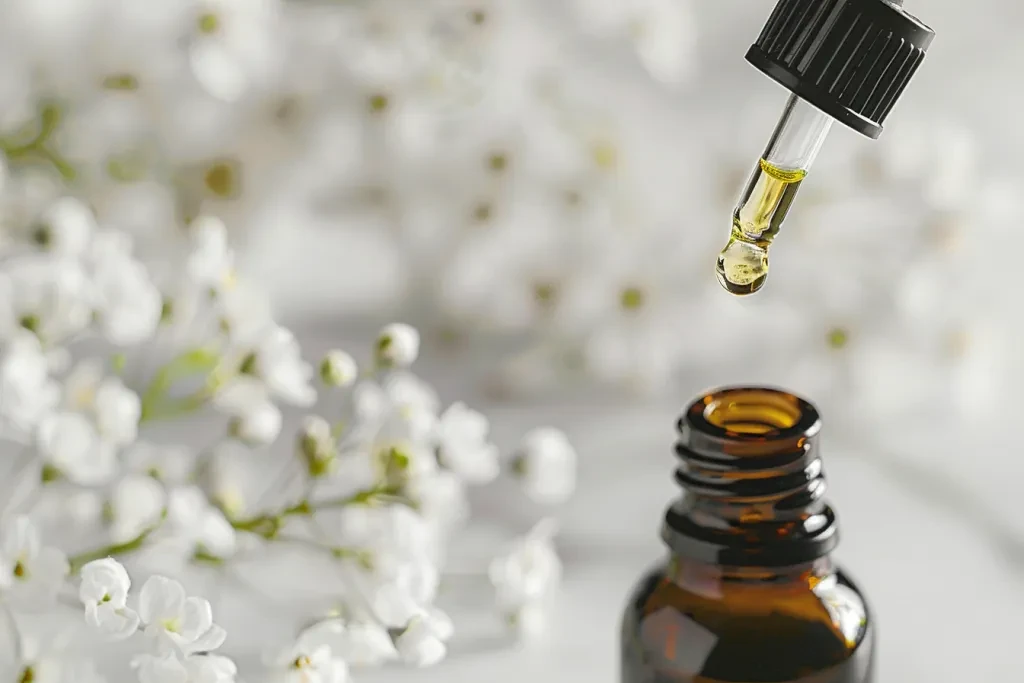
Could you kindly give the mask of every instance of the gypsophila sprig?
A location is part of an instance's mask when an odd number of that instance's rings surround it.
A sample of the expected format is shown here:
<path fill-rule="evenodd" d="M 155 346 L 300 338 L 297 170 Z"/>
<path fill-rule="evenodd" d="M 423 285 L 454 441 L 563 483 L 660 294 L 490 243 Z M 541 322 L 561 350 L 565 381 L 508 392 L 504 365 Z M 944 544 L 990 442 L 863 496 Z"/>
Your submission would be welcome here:
<path fill-rule="evenodd" d="M 198 233 L 182 235 L 182 253 L 189 266 L 169 273 L 138 260 L 146 282 L 164 292 L 158 325 L 150 330 L 149 309 L 108 288 L 102 298 L 84 297 L 92 315 L 70 327 L 37 306 L 39 314 L 6 339 L 1 381 L 5 434 L 24 448 L 18 478 L 28 483 L 0 534 L 0 599 L 9 610 L 33 610 L 67 603 L 67 591 L 76 591 L 83 611 L 67 628 L 86 628 L 109 642 L 126 642 L 134 652 L 128 666 L 141 683 L 234 681 L 239 669 L 221 649 L 228 640 L 209 599 L 187 591 L 185 580 L 208 573 L 231 578 L 234 564 L 258 557 L 291 559 L 306 567 L 309 553 L 330 564 L 342 584 L 325 591 L 321 601 L 335 605 L 329 613 L 306 615 L 306 624 L 267 666 L 282 679 L 348 681 L 350 667 L 398 662 L 420 668 L 443 660 L 457 625 L 435 605 L 453 532 L 469 521 L 468 488 L 492 483 L 504 470 L 528 479 L 527 493 L 549 503 L 566 498 L 574 481 L 575 453 L 555 431 L 536 433 L 504 467 L 485 415 L 459 400 L 449 405 L 411 367 L 419 355 L 420 333 L 409 324 L 387 324 L 368 347 L 372 370 L 360 375 L 351 354 L 335 349 L 321 363 L 320 378 L 331 394 L 323 415 L 308 415 L 293 433 L 284 426 L 280 405 L 315 406 L 314 366 L 305 361 L 295 334 L 275 321 L 258 293 L 237 273 L 219 221 L 199 219 Z M 131 242 L 86 220 L 75 205 L 65 204 L 50 212 L 47 232 L 72 259 L 101 250 L 128 260 Z M 217 439 L 204 449 L 154 440 L 149 430 L 213 419 Z M 120 304 L 146 318 L 144 326 L 123 318 L 112 335 L 109 315 Z M 540 599 L 517 606 L 517 616 L 540 610 Z M 51 302 L 49 288 L 24 300 Z M 43 675 L 44 663 L 25 663 L 31 675 Z M 90 237 L 75 247 L 86 226 Z M 47 543 L 50 532 L 62 542 Z M 107 285 L 117 277 L 104 272 Z"/>
<path fill-rule="evenodd" d="M 305 612 L 274 671 L 291 680 L 347 681 L 350 668 L 394 662 L 425 667 L 444 658 L 456 624 L 435 605 L 455 531 L 472 521 L 469 489 L 518 472 L 550 503 L 571 491 L 573 460 L 520 459 L 498 448 L 484 412 L 439 393 L 412 370 L 428 338 L 407 322 L 386 325 L 360 349 L 333 349 L 319 359 L 306 357 L 295 332 L 276 318 L 259 278 L 250 280 L 235 249 L 240 235 L 256 233 L 273 205 L 283 210 L 272 222 L 302 231 L 311 222 L 288 212 L 324 215 L 345 227 L 350 213 L 386 213 L 394 219 L 383 233 L 431 271 L 439 261 L 419 256 L 450 242 L 441 232 L 492 224 L 509 228 L 510 179 L 532 169 L 553 169 L 543 186 L 577 185 L 570 160 L 596 158 L 602 170 L 614 165 L 613 143 L 568 122 L 552 88 L 538 94 L 533 82 L 561 58 L 553 48 L 514 68 L 524 81 L 509 110 L 523 109 L 527 136 L 489 134 L 494 89 L 519 4 L 389 0 L 355 3 L 206 0 L 147 4 L 144 12 L 101 1 L 47 18 L 17 0 L 0 27 L 0 45 L 24 46 L 6 57 L 0 112 L 0 434 L 12 448 L 0 528 L 0 602 L 7 611 L 62 610 L 78 596 L 82 611 L 39 639 L 46 647 L 19 652 L 20 680 L 95 680 L 91 652 L 76 652 L 81 628 L 112 642 L 114 660 L 133 650 L 115 680 L 131 671 L 143 683 L 228 683 L 239 674 L 226 646 L 244 646 L 245 632 L 228 640 L 218 621 L 217 581 L 253 593 L 253 610 L 282 589 L 256 581 L 246 562 L 293 560 L 300 571 L 327 562 L 330 581 L 294 581 L 321 593 L 316 600 L 283 601 Z M 641 11 L 647 35 L 630 37 L 643 64 L 659 77 L 681 73 L 684 15 L 654 4 Z M 431 296 L 417 265 L 406 284 Z M 432 160 L 449 145 L 454 164 L 444 169 Z M 557 298 L 538 278 L 538 300 Z"/>

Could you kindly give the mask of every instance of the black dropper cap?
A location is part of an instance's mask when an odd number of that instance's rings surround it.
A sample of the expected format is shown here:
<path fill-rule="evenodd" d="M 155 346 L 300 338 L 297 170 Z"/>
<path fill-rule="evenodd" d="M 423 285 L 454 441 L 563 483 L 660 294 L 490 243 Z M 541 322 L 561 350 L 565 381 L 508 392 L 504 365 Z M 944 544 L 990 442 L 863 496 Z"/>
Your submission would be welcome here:
<path fill-rule="evenodd" d="M 878 138 L 883 122 L 923 59 L 935 32 L 902 9 L 902 0 L 780 0 L 746 57 L 749 62 L 798 96 L 840 122 L 871 138 Z"/>

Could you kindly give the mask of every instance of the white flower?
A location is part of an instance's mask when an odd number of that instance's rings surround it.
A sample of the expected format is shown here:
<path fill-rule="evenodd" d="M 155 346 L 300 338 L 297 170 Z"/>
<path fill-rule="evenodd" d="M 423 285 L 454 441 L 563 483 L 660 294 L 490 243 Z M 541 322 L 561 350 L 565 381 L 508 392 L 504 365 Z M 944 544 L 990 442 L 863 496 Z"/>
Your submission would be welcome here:
<path fill-rule="evenodd" d="M 564 433 L 556 428 L 539 428 L 531 431 L 523 439 L 516 462 L 516 470 L 522 479 L 523 488 L 529 497 L 542 504 L 555 504 L 566 501 L 575 489 L 577 456 L 575 451 Z"/>
<path fill-rule="evenodd" d="M 193 74 L 202 87 L 213 96 L 227 102 L 233 102 L 242 97 L 255 81 L 262 79 L 271 67 L 274 46 L 270 43 L 277 25 L 277 2 L 270 0 L 251 2 L 244 0 L 202 0 L 199 4 L 200 10 L 197 14 L 195 36 L 189 48 L 189 61 Z"/>
<path fill-rule="evenodd" d="M 87 359 L 81 361 L 69 372 L 64 381 L 64 404 L 68 409 L 80 412 L 88 412 L 94 409 L 97 389 L 104 376 L 104 365 L 99 359 Z"/>
<path fill-rule="evenodd" d="M 143 586 L 139 598 L 139 615 L 146 626 L 145 632 L 161 647 L 173 646 L 185 653 L 206 652 L 217 649 L 224 641 L 226 635 L 223 629 L 213 623 L 211 606 L 205 599 L 187 596 L 183 586 L 177 581 L 158 575 L 149 578 Z"/>
<path fill-rule="evenodd" d="M 138 343 L 152 336 L 158 326 L 163 306 L 163 297 L 152 281 L 148 270 L 144 265 L 119 247 L 107 247 L 104 240 L 99 240 L 94 246 L 92 257 L 91 290 L 99 327 L 107 340 L 116 345 L 129 345 Z"/>
<path fill-rule="evenodd" d="M 415 598 L 410 592 L 396 582 L 390 577 L 375 577 L 375 584 L 370 590 L 370 605 L 376 618 L 388 628 L 401 628 L 408 624 L 414 617 L 422 612 L 422 603 Z"/>
<path fill-rule="evenodd" d="M 220 655 L 204 654 L 191 655 L 181 658 L 175 652 L 166 652 L 158 655 L 144 654 L 133 659 L 132 665 L 136 670 L 140 683 L 233 683 L 237 674 L 237 667 L 231 659 Z"/>
<path fill-rule="evenodd" d="M 49 377 L 48 362 L 37 337 L 23 332 L 8 342 L 0 358 L 0 416 L 18 430 L 31 431 L 59 402 L 59 385 Z"/>
<path fill-rule="evenodd" d="M 131 474 L 120 479 L 115 485 L 108 502 L 111 519 L 110 529 L 111 539 L 114 543 L 125 543 L 138 537 L 158 524 L 164 512 L 166 501 L 166 494 L 162 485 L 149 475 Z"/>
<path fill-rule="evenodd" d="M 335 468 L 337 444 L 330 424 L 320 416 L 308 416 L 304 419 L 299 438 L 299 451 L 311 476 L 319 477 L 329 473 Z"/>
<path fill-rule="evenodd" d="M 89 208 L 76 199 L 69 197 L 63 197 L 52 204 L 42 213 L 34 237 L 41 245 L 53 252 L 69 256 L 76 256 L 84 252 L 91 237 L 96 228 L 95 219 Z"/>
<path fill-rule="evenodd" d="M 443 659 L 446 653 L 445 641 L 450 637 L 453 631 L 450 619 L 438 610 L 414 617 L 404 631 L 397 638 L 395 642 L 396 648 L 403 661 L 416 667 L 426 667 L 435 665 Z"/>
<path fill-rule="evenodd" d="M 0 275 L 0 337 L 9 338 L 21 329 L 29 330 L 47 344 L 58 343 L 85 329 L 89 324 L 92 312 L 89 299 L 89 289 L 86 274 L 78 263 L 57 255 L 40 254 L 18 258 L 5 264 L 4 270 Z"/>
<path fill-rule="evenodd" d="M 375 666 L 396 659 L 398 655 L 393 641 L 386 627 L 378 622 L 362 619 L 347 621 L 339 619 L 327 619 L 305 630 L 299 639 L 308 646 L 328 645 L 333 653 L 353 667 L 364 667 Z"/>
<path fill-rule="evenodd" d="M 131 583 L 126 570 L 120 563 L 110 557 L 86 563 L 81 570 L 81 582 L 79 588 L 79 597 L 85 608 L 85 618 L 87 623 L 98 630 L 109 640 L 123 640 L 134 634 L 138 629 L 140 621 L 139 615 L 127 606 L 126 602 Z"/>
<path fill-rule="evenodd" d="M 547 633 L 548 620 L 545 606 L 536 602 L 531 602 L 517 607 L 509 611 L 506 615 L 507 624 L 515 633 L 518 638 L 523 641 L 534 641 L 539 639 Z"/>
<path fill-rule="evenodd" d="M 192 235 L 193 248 L 186 263 L 186 271 L 190 280 L 199 287 L 219 290 L 230 281 L 233 270 L 233 253 L 228 244 L 226 228 L 220 219 L 212 216 L 201 216 L 193 221 L 189 227 Z"/>
<path fill-rule="evenodd" d="M 53 601 L 69 571 L 68 559 L 59 549 L 42 545 L 37 529 L 28 517 L 19 516 L 13 518 L 4 525 L 0 534 L 0 596 L 8 597 L 26 605 L 33 606 L 37 603 Z"/>
<path fill-rule="evenodd" d="M 138 426 L 141 415 L 141 401 L 136 393 L 124 386 L 123 382 L 115 377 L 108 377 L 100 383 L 96 391 L 94 408 L 99 432 L 103 438 L 116 446 L 126 446 L 134 441 L 138 433 Z"/>
<path fill-rule="evenodd" d="M 47 633 L 46 637 L 22 636 L 20 658 L 11 663 L 15 668 L 14 673 L 9 680 L 38 682 L 43 683 L 71 683 L 78 680 L 69 676 L 66 643 L 56 642 L 64 639 L 62 634 L 54 638 L 53 633 Z M 0 672 L 8 674 L 6 666 L 0 666 Z"/>
<path fill-rule="evenodd" d="M 37 443 L 43 459 L 51 466 L 77 484 L 93 485 L 105 482 L 114 474 L 117 465 L 115 448 L 103 439 L 92 422 L 81 414 L 69 412 L 61 412 L 48 417 L 40 424 L 37 436 Z"/>
<path fill-rule="evenodd" d="M 176 653 L 169 651 L 159 655 L 143 654 L 132 660 L 132 666 L 136 669 L 139 683 L 186 683 L 188 679 L 188 672 Z"/>
<path fill-rule="evenodd" d="M 313 368 L 302 359 L 300 347 L 292 332 L 280 326 L 272 325 L 240 341 L 240 376 L 222 389 L 219 399 L 228 411 L 239 404 L 237 395 L 249 396 L 240 404 L 246 408 L 262 400 L 261 394 L 268 394 L 290 404 L 301 406 L 310 406 L 316 401 L 316 392 L 312 385 Z"/>
<path fill-rule="evenodd" d="M 332 350 L 326 354 L 320 366 L 320 376 L 322 381 L 329 386 L 341 388 L 351 386 L 356 380 L 358 373 L 358 368 L 353 356 L 341 350 Z"/>
<path fill-rule="evenodd" d="M 424 518 L 438 524 L 443 528 L 454 526 L 466 520 L 470 513 L 465 481 L 455 473 L 444 470 L 440 470 L 428 476 L 417 477 L 406 484 L 406 492 L 417 504 L 417 509 Z"/>
<path fill-rule="evenodd" d="M 353 397 L 358 424 L 356 430 L 371 439 L 394 438 L 407 438 L 419 442 L 427 439 L 436 427 L 439 400 L 435 391 L 423 381 L 408 373 L 398 373 L 385 379 L 383 385 L 368 381 L 361 382 L 354 389 Z"/>
<path fill-rule="evenodd" d="M 68 376 L 65 385 L 65 405 L 71 410 L 89 414 L 94 417 L 99 434 L 107 442 L 117 447 L 129 445 L 136 439 L 141 413 L 141 401 L 135 392 L 127 388 L 118 377 L 103 377 L 103 366 L 97 359 L 81 361 Z"/>
<path fill-rule="evenodd" d="M 490 579 L 496 590 L 497 604 L 507 613 L 513 613 L 522 607 L 544 600 L 561 580 L 562 566 L 552 542 L 554 527 L 553 520 L 545 519 L 540 522 L 523 537 L 517 540 L 507 553 L 494 559 L 489 568 Z"/>
<path fill-rule="evenodd" d="M 483 484 L 494 480 L 500 472 L 498 447 L 488 441 L 489 424 L 486 418 L 480 413 L 470 409 L 462 402 L 453 403 L 442 415 L 438 427 L 439 457 L 442 464 L 469 482 L 475 484 Z"/>
<path fill-rule="evenodd" d="M 194 486 L 178 487 L 169 493 L 167 519 L 168 529 L 174 533 L 175 539 L 187 543 L 189 552 L 199 550 L 221 558 L 231 556 L 236 550 L 236 535 L 234 529 L 220 510 L 210 504 L 206 496 L 200 488 Z"/>
<path fill-rule="evenodd" d="M 314 634 L 309 643 L 300 638 L 296 644 L 277 655 L 270 663 L 276 668 L 274 680 L 283 683 L 347 683 L 350 679 L 348 665 L 325 644 L 318 644 L 319 635 Z"/>
<path fill-rule="evenodd" d="M 384 327 L 378 335 L 375 347 L 375 358 L 378 365 L 382 367 L 407 367 L 415 361 L 419 353 L 420 339 L 419 332 L 411 326 L 403 323 L 394 323 Z"/>
<path fill-rule="evenodd" d="M 271 443 L 278 437 L 282 426 L 282 414 L 275 404 L 268 400 L 263 400 L 252 406 L 241 415 L 236 417 L 231 424 L 231 431 L 232 435 L 251 445 L 263 445 Z"/>

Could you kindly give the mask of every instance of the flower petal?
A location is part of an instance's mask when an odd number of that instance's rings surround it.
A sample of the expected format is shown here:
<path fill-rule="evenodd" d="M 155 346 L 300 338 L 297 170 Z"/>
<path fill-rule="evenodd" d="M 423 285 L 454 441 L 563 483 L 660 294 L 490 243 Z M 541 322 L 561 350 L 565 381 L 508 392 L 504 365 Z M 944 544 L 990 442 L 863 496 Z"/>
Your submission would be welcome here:
<path fill-rule="evenodd" d="M 85 617 L 88 624 L 97 629 L 104 638 L 109 641 L 119 641 L 124 640 L 136 633 L 140 624 L 140 618 L 138 614 L 129 608 L 115 609 L 110 602 L 97 605 L 91 605 L 86 608 Z"/>
<path fill-rule="evenodd" d="M 139 599 L 139 615 L 144 623 L 151 624 L 165 620 L 181 619 L 184 615 L 186 599 L 186 594 L 183 586 L 178 582 L 163 576 L 156 575 L 149 578 L 142 587 Z"/>
<path fill-rule="evenodd" d="M 226 631 L 220 626 L 213 624 L 206 632 L 201 635 L 193 642 L 188 647 L 189 651 L 194 653 L 209 652 L 217 649 L 223 644 L 226 639 Z"/>
<path fill-rule="evenodd" d="M 185 602 L 183 619 L 178 630 L 183 640 L 190 644 L 209 631 L 213 625 L 212 614 L 212 608 L 209 602 L 205 599 L 197 597 L 189 597 Z"/>
<path fill-rule="evenodd" d="M 2 551 L 3 557 L 14 563 L 23 558 L 28 559 L 34 558 L 40 548 L 40 540 L 38 532 L 31 520 L 27 516 L 19 515 L 6 524 L 2 536 L 3 540 Z"/>

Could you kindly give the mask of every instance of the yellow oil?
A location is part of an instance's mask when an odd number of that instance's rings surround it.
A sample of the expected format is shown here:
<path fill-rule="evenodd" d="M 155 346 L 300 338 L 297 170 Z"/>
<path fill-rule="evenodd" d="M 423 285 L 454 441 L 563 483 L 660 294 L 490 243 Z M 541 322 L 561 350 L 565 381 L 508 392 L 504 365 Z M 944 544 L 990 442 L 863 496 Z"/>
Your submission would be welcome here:
<path fill-rule="evenodd" d="M 719 281 L 726 290 L 735 295 L 745 295 L 758 291 L 764 284 L 768 275 L 768 250 L 783 222 L 805 176 L 807 171 L 778 168 L 762 158 L 750 179 L 733 214 L 732 226 L 728 243 L 718 256 L 716 270 Z"/>

